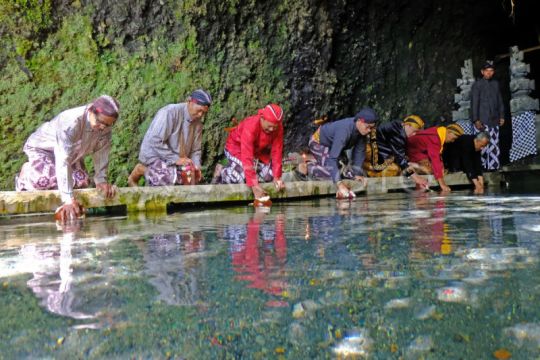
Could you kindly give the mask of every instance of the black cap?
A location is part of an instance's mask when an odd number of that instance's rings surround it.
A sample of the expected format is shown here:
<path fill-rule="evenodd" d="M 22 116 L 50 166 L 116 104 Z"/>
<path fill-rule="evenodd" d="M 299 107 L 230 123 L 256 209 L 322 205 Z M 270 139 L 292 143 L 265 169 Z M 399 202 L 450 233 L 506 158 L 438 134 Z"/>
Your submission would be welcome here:
<path fill-rule="evenodd" d="M 355 116 L 355 120 L 362 119 L 367 123 L 375 123 L 378 121 L 378 117 L 374 110 L 368 107 L 361 109 Z"/>
<path fill-rule="evenodd" d="M 492 61 L 486 61 L 482 67 L 482 70 L 489 69 L 487 68 L 495 69 Z"/>

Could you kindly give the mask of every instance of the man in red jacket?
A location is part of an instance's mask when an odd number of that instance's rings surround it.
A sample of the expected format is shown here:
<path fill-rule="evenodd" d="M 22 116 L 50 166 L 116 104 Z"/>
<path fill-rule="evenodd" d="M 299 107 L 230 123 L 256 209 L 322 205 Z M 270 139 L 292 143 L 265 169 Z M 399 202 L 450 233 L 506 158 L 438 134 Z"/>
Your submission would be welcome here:
<path fill-rule="evenodd" d="M 260 187 L 259 182 L 269 182 L 273 180 L 276 187 L 279 191 L 285 187 L 281 179 L 282 171 L 283 127 L 282 123 L 283 111 L 281 107 L 275 104 L 270 104 L 259 110 L 257 115 L 248 117 L 230 132 L 225 147 L 225 153 L 228 163 L 220 172 L 220 182 L 225 184 L 246 183 L 252 190 L 255 198 L 258 199 L 268 194 Z"/>
<path fill-rule="evenodd" d="M 433 174 L 438 182 L 442 191 L 447 193 L 451 190 L 444 180 L 444 166 L 441 157 L 444 144 L 454 142 L 459 136 L 463 135 L 464 131 L 458 124 L 451 124 L 446 127 L 433 127 L 417 132 L 415 136 L 408 138 L 407 145 L 407 154 L 410 163 L 414 163 L 415 170 L 420 174 Z"/>

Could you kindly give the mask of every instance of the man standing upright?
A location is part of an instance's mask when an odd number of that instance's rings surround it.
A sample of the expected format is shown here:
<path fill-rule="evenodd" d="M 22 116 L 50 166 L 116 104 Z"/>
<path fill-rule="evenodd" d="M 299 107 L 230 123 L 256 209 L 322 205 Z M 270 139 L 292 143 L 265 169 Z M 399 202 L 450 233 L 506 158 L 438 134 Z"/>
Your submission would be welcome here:
<path fill-rule="evenodd" d="M 499 157 L 500 153 L 499 144 L 499 126 L 504 125 L 504 107 L 498 82 L 493 77 L 495 71 L 492 62 L 486 62 L 483 66 L 481 71 L 482 77 L 473 84 L 471 91 L 471 97 L 472 121 L 476 130 L 474 132 L 486 131 L 490 136 L 490 140 L 489 145 L 482 150 L 482 164 L 485 170 L 497 170 L 500 166 L 500 162 Z"/>
<path fill-rule="evenodd" d="M 182 185 L 196 184 L 200 182 L 201 174 L 202 119 L 208 111 L 212 101 L 211 97 L 205 90 L 199 89 L 193 92 L 186 102 L 175 104 L 170 104 L 160 109 L 155 116 L 143 139 L 139 155 L 140 162 L 136 166 L 128 178 L 128 186 L 137 186 L 140 177 L 144 174 L 147 184 L 151 186 Z"/>

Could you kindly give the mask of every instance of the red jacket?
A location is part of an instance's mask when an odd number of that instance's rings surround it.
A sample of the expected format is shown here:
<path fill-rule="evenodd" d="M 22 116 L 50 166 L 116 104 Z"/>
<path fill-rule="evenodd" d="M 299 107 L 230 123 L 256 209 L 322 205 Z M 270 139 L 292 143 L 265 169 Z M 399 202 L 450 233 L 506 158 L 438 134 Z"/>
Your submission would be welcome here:
<path fill-rule="evenodd" d="M 257 159 L 265 164 L 272 163 L 272 171 L 274 179 L 280 179 L 282 175 L 283 125 L 280 123 L 278 130 L 270 134 L 265 133 L 262 129 L 259 115 L 255 115 L 246 118 L 236 127 L 231 131 L 226 142 L 225 149 L 232 155 L 241 161 L 244 169 L 246 180 L 246 184 L 251 187 L 259 184 L 253 162 Z"/>
<path fill-rule="evenodd" d="M 409 137 L 407 140 L 407 154 L 410 162 L 418 162 L 427 158 L 430 161 L 433 172 L 436 179 L 441 179 L 444 175 L 444 168 L 441 156 L 441 150 L 443 145 L 437 131 L 438 127 L 433 127 L 419 131 L 413 136 Z"/>

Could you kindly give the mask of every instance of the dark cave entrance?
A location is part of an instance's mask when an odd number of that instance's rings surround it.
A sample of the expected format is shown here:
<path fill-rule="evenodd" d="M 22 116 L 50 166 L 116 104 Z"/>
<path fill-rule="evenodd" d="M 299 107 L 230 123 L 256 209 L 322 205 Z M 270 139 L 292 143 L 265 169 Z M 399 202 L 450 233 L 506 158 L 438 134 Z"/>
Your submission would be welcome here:
<path fill-rule="evenodd" d="M 499 2 L 494 0 L 488 11 L 491 21 L 487 23 L 482 33 L 486 43 L 486 59 L 494 60 L 496 67 L 496 73 L 495 77 L 500 83 L 506 111 L 507 126 L 501 127 L 500 139 L 502 164 L 509 164 L 509 152 L 512 140 L 512 133 L 510 107 L 511 96 L 509 87 L 510 77 L 510 59 L 509 54 L 511 46 L 518 46 L 519 50 L 524 51 L 524 62 L 530 65 L 530 71 L 527 78 L 535 80 L 535 90 L 529 95 L 538 100 L 540 93 L 538 88 L 540 84 L 540 16 L 540 2 L 536 0 L 514 0 L 515 7 L 513 16 L 511 16 L 510 1 Z M 475 78 L 480 76 L 480 67 L 484 59 L 474 59 L 473 64 Z"/>

